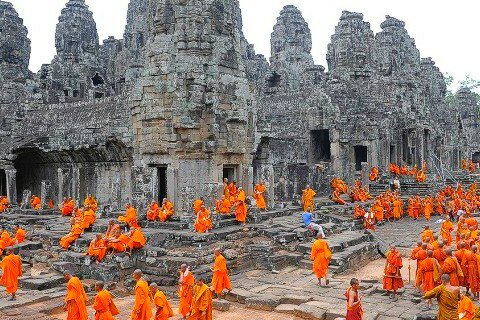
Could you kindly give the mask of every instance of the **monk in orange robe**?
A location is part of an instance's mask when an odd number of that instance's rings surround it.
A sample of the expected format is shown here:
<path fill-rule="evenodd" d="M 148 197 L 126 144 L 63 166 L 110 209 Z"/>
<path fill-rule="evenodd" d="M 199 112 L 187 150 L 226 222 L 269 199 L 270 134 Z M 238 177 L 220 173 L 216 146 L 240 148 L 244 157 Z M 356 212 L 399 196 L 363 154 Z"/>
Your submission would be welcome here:
<path fill-rule="evenodd" d="M 430 244 L 431 240 L 432 242 L 433 236 L 433 231 L 428 227 L 430 226 L 424 226 L 424 230 L 421 235 L 421 238 L 423 242 L 426 242 L 427 237 Z"/>
<path fill-rule="evenodd" d="M 136 283 L 135 290 L 135 303 L 131 315 L 131 320 L 150 320 L 152 317 L 152 313 L 151 298 L 149 288 L 147 282 L 141 277 L 143 276 L 142 271 L 137 269 L 134 272 L 132 276 Z"/>
<path fill-rule="evenodd" d="M 147 219 L 150 221 L 155 221 L 159 216 L 160 208 L 157 202 L 156 201 L 152 201 L 147 212 Z"/>
<path fill-rule="evenodd" d="M 310 259 L 314 261 L 313 266 L 313 271 L 318 279 L 318 283 L 321 287 L 321 279 L 325 277 L 325 283 L 327 286 L 329 282 L 327 279 L 328 268 L 331 258 L 331 251 L 327 242 L 323 238 L 322 234 L 318 233 L 316 242 L 315 241 L 312 246 Z"/>
<path fill-rule="evenodd" d="M 15 244 L 19 244 L 24 242 L 26 239 L 26 231 L 23 229 L 18 225 L 16 227 L 15 240 Z"/>
<path fill-rule="evenodd" d="M 450 219 L 451 218 L 447 216 L 445 221 L 441 224 L 440 236 L 441 236 L 443 242 L 448 246 L 450 246 L 452 243 L 453 239 L 451 233 L 454 229 L 454 227 Z"/>
<path fill-rule="evenodd" d="M 416 260 L 416 269 L 418 270 L 420 267 L 419 261 L 417 259 L 417 254 L 422 248 L 423 242 L 421 241 L 417 241 L 417 247 L 413 248 L 411 253 L 410 258 L 412 260 Z"/>
<path fill-rule="evenodd" d="M 108 234 L 110 235 L 106 238 L 107 248 L 113 251 L 114 252 L 123 252 L 125 251 L 130 240 L 128 236 L 128 235 L 122 233 L 120 229 L 117 229 L 112 232 Z"/>
<path fill-rule="evenodd" d="M 64 198 L 62 205 L 60 210 L 62 214 L 62 216 L 69 216 L 73 214 L 75 206 L 75 201 L 71 198 Z"/>
<path fill-rule="evenodd" d="M 98 209 L 98 203 L 96 199 L 90 194 L 85 198 L 84 203 L 84 207 L 90 206 L 88 207 L 92 208 L 92 210 L 96 212 Z"/>
<path fill-rule="evenodd" d="M 6 292 L 11 295 L 10 301 L 16 300 L 16 292 L 18 288 L 18 279 L 22 274 L 22 264 L 20 256 L 14 254 L 14 250 L 10 248 L 6 251 L 7 254 L 0 263 L 0 267 L 2 271 L 2 275 L 0 279 L 0 285 L 5 286 L 6 288 Z"/>
<path fill-rule="evenodd" d="M 384 217 L 383 211 L 383 207 L 380 200 L 378 198 L 374 203 L 371 208 L 371 211 L 374 213 L 376 221 L 383 221 Z"/>
<path fill-rule="evenodd" d="M 391 292 L 392 299 L 396 299 L 396 291 L 404 286 L 403 279 L 402 279 L 400 271 L 403 266 L 401 254 L 397 251 L 395 246 L 391 245 L 387 256 L 384 270 L 383 287 L 387 292 Z"/>
<path fill-rule="evenodd" d="M 220 200 L 216 200 L 216 209 L 217 213 L 224 214 L 229 214 L 231 211 L 232 205 L 229 199 L 224 195 L 223 194 Z"/>
<path fill-rule="evenodd" d="M 309 187 L 311 186 L 307 185 L 305 189 L 303 190 L 302 199 L 303 208 L 304 212 L 309 212 L 313 211 L 314 207 L 314 198 L 316 194 L 314 190 Z"/>
<path fill-rule="evenodd" d="M 158 286 L 156 283 L 152 283 L 149 287 L 152 298 L 153 296 L 153 301 L 155 312 L 153 320 L 168 320 L 169 318 L 174 316 L 174 314 L 170 304 L 166 296 L 162 291 L 158 290 Z"/>
<path fill-rule="evenodd" d="M 225 288 L 228 292 L 232 289 L 230 280 L 228 275 L 228 271 L 225 257 L 221 253 L 220 249 L 214 249 L 215 258 L 214 265 L 211 269 L 213 273 L 212 283 L 211 290 L 220 296 Z"/>
<path fill-rule="evenodd" d="M 430 220 L 431 216 L 432 215 L 434 211 L 433 204 L 433 198 L 432 198 L 429 196 L 427 196 L 424 201 L 424 209 L 423 207 L 424 215 L 426 220 Z"/>
<path fill-rule="evenodd" d="M 1 232 L 0 239 L 0 256 L 6 248 L 11 246 L 15 244 L 15 239 L 11 237 L 10 233 L 7 231 L 5 230 Z"/>
<path fill-rule="evenodd" d="M 393 202 L 393 217 L 395 220 L 399 220 L 402 217 L 403 213 L 403 203 L 401 199 L 400 198 L 396 198 Z"/>
<path fill-rule="evenodd" d="M 30 200 L 31 207 L 35 210 L 37 211 L 40 210 L 41 206 L 41 201 L 39 197 L 35 195 L 33 195 Z"/>
<path fill-rule="evenodd" d="M 462 290 L 461 294 L 461 298 L 459 302 L 458 309 L 459 320 L 470 320 L 474 319 L 476 308 L 474 304 L 471 299 L 467 296 L 466 291 Z"/>
<path fill-rule="evenodd" d="M 346 201 L 345 200 L 341 198 L 340 193 L 338 190 L 333 190 L 332 195 L 332 200 L 336 203 L 340 204 L 341 205 L 345 205 L 346 203 Z"/>
<path fill-rule="evenodd" d="M 419 197 L 420 196 L 418 196 L 414 198 L 412 204 L 412 211 L 413 219 L 416 220 L 417 220 L 420 214 L 422 208 L 421 201 Z"/>
<path fill-rule="evenodd" d="M 139 249 L 143 248 L 146 244 L 146 239 L 139 227 L 133 227 L 130 231 L 127 237 L 126 237 L 122 239 L 124 244 L 130 249 L 130 253 L 131 253 L 133 249 Z"/>
<path fill-rule="evenodd" d="M 372 181 L 372 182 L 377 180 L 379 175 L 379 171 L 377 167 L 373 167 L 372 166 L 371 171 L 369 175 L 369 180 Z"/>
<path fill-rule="evenodd" d="M 129 204 L 127 204 L 126 207 L 126 212 L 125 216 L 119 216 L 118 219 L 119 222 L 122 222 L 126 224 L 130 227 L 136 228 L 139 227 L 137 217 L 137 213 L 135 208 L 134 208 Z"/>
<path fill-rule="evenodd" d="M 84 229 L 88 229 L 94 224 L 96 220 L 96 216 L 95 212 L 91 207 L 87 206 L 84 211 L 83 218 L 83 225 Z"/>
<path fill-rule="evenodd" d="M 159 219 L 162 223 L 163 222 L 167 221 L 170 217 L 174 215 L 174 207 L 172 203 L 166 198 L 165 197 L 162 201 L 162 205 L 161 209 L 159 213 Z"/>
<path fill-rule="evenodd" d="M 439 215 L 444 215 L 445 213 L 444 195 L 441 193 L 440 193 L 436 196 L 435 203 L 435 212 Z"/>
<path fill-rule="evenodd" d="M 50 199 L 48 202 L 48 208 L 50 209 L 54 209 L 55 204 L 53 199 Z"/>
<path fill-rule="evenodd" d="M 193 275 L 186 264 L 182 264 L 180 270 L 180 274 L 178 291 L 179 299 L 180 299 L 179 306 L 179 313 L 183 316 L 184 320 L 190 312 L 192 307 L 193 297 L 193 288 L 195 280 Z"/>
<path fill-rule="evenodd" d="M 235 212 L 236 220 L 241 223 L 245 225 L 248 210 L 246 204 L 246 194 L 242 187 L 239 187 L 238 190 L 237 199 L 235 207 Z"/>
<path fill-rule="evenodd" d="M 7 197 L 5 196 L 1 196 L 0 199 L 0 213 L 3 213 L 9 206 L 9 201 Z"/>
<path fill-rule="evenodd" d="M 97 234 L 95 239 L 92 240 L 89 246 L 88 251 L 86 255 L 96 258 L 97 263 L 101 262 L 105 256 L 107 251 L 107 246 L 105 241 L 102 236 L 102 234 Z"/>
<path fill-rule="evenodd" d="M 365 211 L 361 205 L 357 205 L 354 209 L 354 217 L 358 219 L 358 218 L 362 218 L 364 217 L 366 212 Z"/>
<path fill-rule="evenodd" d="M 440 280 L 441 274 L 441 269 L 439 264 L 435 258 L 433 258 L 433 251 L 429 250 L 427 253 L 427 258 L 421 262 L 419 271 L 421 279 L 423 294 L 435 288 L 435 283 L 439 283 L 441 279 Z M 427 306 L 432 306 L 433 304 L 430 298 L 427 301 Z"/>
<path fill-rule="evenodd" d="M 458 286 L 460 285 L 460 281 L 464 281 L 463 280 L 464 275 L 460 265 L 457 259 L 453 254 L 452 250 L 449 248 L 445 250 L 447 257 L 444 261 L 442 268 L 443 273 L 445 274 L 449 274 L 451 283 L 454 286 Z"/>
<path fill-rule="evenodd" d="M 203 205 L 204 207 L 204 201 L 202 197 L 199 197 L 201 198 L 195 200 L 193 204 L 193 209 L 195 216 L 202 208 Z M 235 189 L 236 191 L 236 188 Z"/>
<path fill-rule="evenodd" d="M 88 320 L 88 315 L 86 307 L 87 297 L 82 284 L 78 277 L 73 277 L 69 272 L 65 272 L 64 277 L 67 282 L 67 289 L 65 301 L 65 305 L 64 310 L 68 312 L 67 320 Z"/>
<path fill-rule="evenodd" d="M 466 250 L 463 256 L 461 263 L 462 271 L 465 270 L 464 275 L 465 279 L 464 280 L 464 284 L 468 292 L 470 288 L 472 294 L 474 295 L 474 299 L 478 300 L 480 289 L 480 272 L 478 264 L 480 261 L 480 257 L 478 254 L 478 248 L 476 245 L 472 245 L 471 251 Z"/>
<path fill-rule="evenodd" d="M 362 320 L 364 312 L 362 307 L 361 300 L 359 294 L 359 282 L 356 278 L 352 278 L 350 282 L 350 286 L 345 293 L 345 297 L 347 298 L 347 311 L 346 320 Z"/>
<path fill-rule="evenodd" d="M 464 257 L 469 250 L 467 247 L 467 243 L 463 240 L 458 243 L 458 248 L 454 253 L 454 255 L 461 268 L 463 275 L 463 277 L 459 278 L 460 287 L 461 286 L 467 287 L 467 291 L 468 289 L 466 281 L 468 276 L 467 272 L 468 272 L 466 265 L 462 265 L 462 261 L 464 260 Z"/>
<path fill-rule="evenodd" d="M 266 204 L 264 196 L 265 190 L 266 192 L 266 187 L 262 179 L 259 181 L 261 182 L 254 187 L 253 198 L 255 199 L 257 208 L 261 210 L 266 210 Z"/>
<path fill-rule="evenodd" d="M 428 257 L 427 253 L 428 249 L 428 244 L 426 243 L 422 243 L 421 249 L 417 252 L 415 256 L 415 260 L 417 261 L 417 269 L 415 277 L 415 284 L 414 286 L 419 289 L 421 284 L 421 280 L 420 267 L 424 259 Z"/>
<path fill-rule="evenodd" d="M 93 308 L 95 311 L 95 320 L 114 320 L 114 316 L 119 314 L 119 311 L 114 302 L 110 293 L 104 287 L 104 282 L 96 282 L 95 285 L 95 290 L 97 294 L 94 301 Z"/>
<path fill-rule="evenodd" d="M 426 180 L 426 176 L 423 170 L 419 170 L 416 175 L 416 181 L 420 183 L 424 183 Z"/>
<path fill-rule="evenodd" d="M 225 198 L 230 200 L 230 196 L 229 187 L 228 179 L 226 178 L 224 178 L 223 181 L 223 194 L 225 197 Z"/>
<path fill-rule="evenodd" d="M 442 268 L 443 268 L 443 263 L 447 256 L 444 250 L 445 245 L 444 244 L 442 241 L 440 241 L 437 249 L 435 249 L 433 253 L 433 257 L 437 260 Z"/>
<path fill-rule="evenodd" d="M 194 288 L 194 295 L 193 300 L 192 311 L 190 316 L 187 320 L 213 320 L 212 312 L 213 308 L 213 303 L 212 294 L 209 287 L 200 279 L 196 279 L 196 284 Z"/>
<path fill-rule="evenodd" d="M 230 199 L 231 202 L 235 202 L 236 200 L 237 193 L 237 189 L 236 182 L 234 181 L 232 181 L 228 186 L 229 191 Z"/>
<path fill-rule="evenodd" d="M 194 224 L 194 226 L 197 232 L 201 233 L 205 233 L 206 232 L 212 228 L 212 222 L 210 218 L 210 210 L 206 209 L 204 205 L 203 204 L 200 210 L 197 214 L 197 218 Z"/>
<path fill-rule="evenodd" d="M 71 244 L 82 235 L 84 231 L 83 226 L 83 224 L 79 223 L 76 222 L 74 218 L 71 218 L 70 222 L 71 228 L 70 232 L 65 236 L 60 239 L 60 244 L 62 248 L 67 249 L 68 249 Z"/>

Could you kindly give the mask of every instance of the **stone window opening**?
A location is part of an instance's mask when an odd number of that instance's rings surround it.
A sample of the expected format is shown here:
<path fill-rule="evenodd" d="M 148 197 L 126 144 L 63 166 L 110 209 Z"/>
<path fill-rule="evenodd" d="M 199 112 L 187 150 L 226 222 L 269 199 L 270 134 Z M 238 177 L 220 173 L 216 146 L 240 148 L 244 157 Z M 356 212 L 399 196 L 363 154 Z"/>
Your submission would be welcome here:
<path fill-rule="evenodd" d="M 394 145 L 390 145 L 390 163 L 394 163 L 398 162 L 396 160 L 396 146 Z"/>
<path fill-rule="evenodd" d="M 322 129 L 320 130 L 312 130 L 310 134 L 310 148 L 311 158 L 315 164 L 316 163 L 327 161 L 331 161 L 331 147 L 329 131 L 328 129 Z"/>
<path fill-rule="evenodd" d="M 232 165 L 224 165 L 223 168 L 223 178 L 227 178 L 229 182 L 236 181 L 236 166 Z"/>
<path fill-rule="evenodd" d="M 472 162 L 476 163 L 480 163 L 480 152 L 474 152 L 472 156 Z"/>
<path fill-rule="evenodd" d="M 104 79 L 98 74 L 100 73 L 96 73 L 94 77 L 92 77 L 92 82 L 93 86 L 97 86 L 101 85 L 105 83 Z"/>
<path fill-rule="evenodd" d="M 73 97 L 79 97 L 79 91 L 77 90 L 73 90 Z"/>
<path fill-rule="evenodd" d="M 95 92 L 94 94 L 94 98 L 97 99 L 102 98 L 104 95 L 104 93 L 100 92 Z"/>
<path fill-rule="evenodd" d="M 68 90 L 64 90 L 64 94 L 66 98 L 67 97 L 69 96 L 69 91 Z"/>
<path fill-rule="evenodd" d="M 278 73 L 274 72 L 267 80 L 268 87 L 273 88 L 273 87 L 277 87 L 279 86 L 281 81 L 281 77 Z"/>
<path fill-rule="evenodd" d="M 166 199 L 167 197 L 167 167 L 165 166 L 161 166 L 156 168 L 157 170 L 158 192 L 157 200 L 160 205 L 165 197 Z"/>
<path fill-rule="evenodd" d="M 355 170 L 357 171 L 361 171 L 362 167 L 362 162 L 368 162 L 368 158 L 367 153 L 368 155 L 368 150 L 367 146 L 366 146 L 356 145 L 358 146 L 354 146 Z"/>
<path fill-rule="evenodd" d="M 7 195 L 7 189 L 6 174 L 5 170 L 1 169 L 0 170 L 0 195 Z"/>

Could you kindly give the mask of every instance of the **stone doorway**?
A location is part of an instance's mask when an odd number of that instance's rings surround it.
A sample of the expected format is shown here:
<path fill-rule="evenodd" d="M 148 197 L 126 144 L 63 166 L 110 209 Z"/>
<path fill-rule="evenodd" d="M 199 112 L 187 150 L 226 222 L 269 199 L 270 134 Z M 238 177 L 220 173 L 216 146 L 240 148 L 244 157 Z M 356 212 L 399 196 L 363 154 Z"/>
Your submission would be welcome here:
<path fill-rule="evenodd" d="M 157 171 L 158 191 L 158 196 L 157 200 L 160 205 L 165 197 L 166 199 L 167 197 L 167 167 L 165 166 L 160 166 L 162 167 L 157 167 Z"/>
<path fill-rule="evenodd" d="M 236 166 L 232 165 L 224 165 L 223 168 L 223 178 L 227 178 L 229 182 L 236 181 Z"/>
<path fill-rule="evenodd" d="M 355 170 L 359 172 L 362 168 L 362 162 L 367 162 L 368 160 L 368 155 L 367 157 L 368 151 L 368 150 L 367 146 L 366 146 L 356 145 L 358 146 L 354 146 L 355 166 Z"/>
<path fill-rule="evenodd" d="M 311 158 L 314 163 L 317 163 L 325 161 L 331 161 L 331 151 L 329 131 L 328 129 L 323 129 L 321 130 L 312 130 L 310 138 L 311 140 L 310 146 L 310 150 Z"/>
<path fill-rule="evenodd" d="M 0 170 L 0 195 L 2 195 L 6 196 L 7 194 L 6 176 L 5 170 L 1 169 Z"/>
<path fill-rule="evenodd" d="M 476 163 L 480 163 L 480 152 L 474 152 L 472 156 L 472 162 Z"/>
<path fill-rule="evenodd" d="M 396 157 L 397 159 L 396 152 L 396 146 L 394 145 L 390 145 L 390 163 L 395 163 L 397 162 Z"/>

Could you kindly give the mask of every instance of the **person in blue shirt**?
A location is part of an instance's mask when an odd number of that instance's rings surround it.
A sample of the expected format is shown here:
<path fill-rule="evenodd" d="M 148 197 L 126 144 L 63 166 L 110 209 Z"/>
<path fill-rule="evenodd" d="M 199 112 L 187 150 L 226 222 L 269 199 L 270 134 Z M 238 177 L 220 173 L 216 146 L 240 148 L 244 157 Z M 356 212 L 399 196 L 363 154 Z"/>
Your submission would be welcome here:
<path fill-rule="evenodd" d="M 307 229 L 313 230 L 317 232 L 317 234 L 321 234 L 324 239 L 325 237 L 325 235 L 322 226 L 313 222 L 313 220 L 314 216 L 313 216 L 312 212 L 307 211 L 302 213 L 302 217 L 304 225 Z"/>

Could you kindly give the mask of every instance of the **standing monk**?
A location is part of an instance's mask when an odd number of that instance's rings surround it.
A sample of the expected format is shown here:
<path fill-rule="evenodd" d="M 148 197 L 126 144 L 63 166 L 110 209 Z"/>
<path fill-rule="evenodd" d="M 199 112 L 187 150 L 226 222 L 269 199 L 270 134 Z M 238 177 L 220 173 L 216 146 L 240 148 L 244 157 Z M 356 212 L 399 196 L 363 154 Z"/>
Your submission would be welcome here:
<path fill-rule="evenodd" d="M 388 292 L 392 292 L 390 296 L 392 299 L 396 300 L 396 291 L 404 286 L 403 280 L 401 276 L 400 270 L 403 266 L 401 254 L 397 251 L 395 246 L 391 245 L 386 259 L 384 271 L 383 288 Z"/>
<path fill-rule="evenodd" d="M 41 201 L 39 197 L 35 195 L 34 194 L 31 198 L 30 202 L 32 209 L 36 210 L 37 212 L 40 209 L 41 205 Z"/>
<path fill-rule="evenodd" d="M 239 187 L 238 190 L 235 212 L 236 220 L 241 223 L 245 225 L 247 213 L 246 198 L 246 194 L 242 187 Z"/>
<path fill-rule="evenodd" d="M 152 283 L 149 287 L 151 295 L 153 299 L 154 309 L 155 307 L 155 312 L 153 320 L 167 320 L 174 315 L 173 311 L 169 302 L 166 296 L 162 291 L 158 290 L 158 286 L 156 283 Z"/>
<path fill-rule="evenodd" d="M 461 262 L 462 270 L 465 270 L 464 275 L 465 279 L 464 280 L 464 284 L 468 291 L 469 288 L 474 297 L 474 300 L 478 300 L 480 288 L 480 274 L 478 266 L 479 260 L 480 262 L 480 257 L 477 252 L 479 248 L 475 245 L 473 245 L 470 251 L 466 250 L 464 254 Z"/>
<path fill-rule="evenodd" d="M 119 311 L 113 301 L 112 296 L 108 291 L 104 289 L 104 282 L 96 282 L 95 285 L 95 290 L 97 294 L 94 301 L 93 308 L 95 311 L 95 320 L 114 320 L 114 316 L 119 314 Z"/>
<path fill-rule="evenodd" d="M 212 295 L 209 287 L 204 283 L 202 279 L 197 279 L 196 284 L 194 288 L 194 292 L 193 303 L 191 314 L 187 320 L 213 320 L 212 312 L 213 308 L 213 304 Z"/>
<path fill-rule="evenodd" d="M 136 283 L 134 291 L 135 291 L 135 302 L 134 307 L 131 314 L 131 320 L 150 320 L 152 317 L 152 310 L 150 293 L 148 285 L 146 281 L 142 277 L 142 271 L 138 269 L 134 271 L 132 276 Z"/>
<path fill-rule="evenodd" d="M 453 256 L 453 252 L 451 248 L 449 248 L 445 250 L 447 257 L 444 261 L 442 268 L 443 273 L 449 275 L 449 282 L 453 285 L 458 287 L 463 278 L 463 272 L 459 263 L 456 257 Z"/>
<path fill-rule="evenodd" d="M 314 190 L 309 187 L 311 186 L 307 185 L 306 184 L 306 188 L 303 190 L 302 199 L 303 208 L 304 212 L 311 211 L 313 211 L 314 207 L 314 198 L 316 194 Z"/>
<path fill-rule="evenodd" d="M 183 317 L 184 320 L 185 320 L 187 315 L 190 313 L 193 299 L 193 287 L 195 282 L 193 274 L 190 272 L 189 267 L 185 264 L 183 264 L 180 269 L 180 273 L 178 294 L 180 299 L 179 306 L 179 312 Z"/>
<path fill-rule="evenodd" d="M 393 217 L 395 220 L 399 220 L 402 217 L 403 213 L 403 203 L 400 197 L 397 197 L 393 202 Z"/>
<path fill-rule="evenodd" d="M 0 279 L 0 285 L 5 286 L 7 293 L 11 294 L 10 302 L 16 300 L 16 292 L 18 288 L 18 277 L 22 275 L 22 264 L 20 256 L 14 254 L 14 250 L 12 248 L 8 248 L 6 252 L 7 254 L 3 259 L 0 265 L 2 271 L 2 275 Z"/>
<path fill-rule="evenodd" d="M 213 272 L 212 284 L 211 289 L 213 291 L 219 296 L 222 294 L 224 289 L 227 289 L 229 292 L 232 289 L 230 280 L 228 275 L 228 271 L 227 267 L 226 260 L 221 253 L 220 249 L 216 248 L 214 251 L 215 257 L 214 265 L 211 269 Z"/>
<path fill-rule="evenodd" d="M 317 236 L 317 240 L 313 244 L 311 251 L 311 260 L 314 260 L 313 266 L 313 270 L 319 282 L 318 284 L 321 286 L 321 279 L 325 277 L 325 284 L 328 285 L 329 281 L 327 280 L 327 276 L 329 263 L 331 259 L 331 251 L 327 242 L 323 238 L 322 234 L 318 232 Z"/>
<path fill-rule="evenodd" d="M 26 239 L 26 231 L 19 226 L 21 225 L 17 225 L 16 228 L 15 239 L 15 243 L 18 244 L 19 244 L 25 241 Z"/>
<path fill-rule="evenodd" d="M 67 320 L 88 320 L 88 315 L 86 305 L 87 297 L 82 284 L 78 277 L 74 277 L 68 272 L 64 272 L 64 278 L 67 282 L 67 290 L 66 294 L 64 310 L 68 312 Z"/>
<path fill-rule="evenodd" d="M 266 210 L 266 203 L 264 197 L 264 192 L 266 191 L 266 187 L 263 180 L 260 180 L 260 183 L 255 186 L 254 189 L 253 197 L 256 201 L 256 206 L 261 210 Z"/>
<path fill-rule="evenodd" d="M 435 283 L 439 283 L 441 275 L 441 270 L 440 266 L 435 258 L 433 258 L 433 251 L 429 250 L 427 253 L 427 257 L 421 262 L 419 272 L 421 276 L 422 290 L 424 294 L 429 291 L 434 289 Z M 433 304 L 431 299 L 427 299 L 427 309 L 432 308 Z"/>
<path fill-rule="evenodd" d="M 359 282 L 356 278 L 352 278 L 350 282 L 350 288 L 348 288 L 345 294 L 347 301 L 347 311 L 346 320 L 363 320 L 363 309 L 361 303 L 361 299 L 359 293 Z"/>
<path fill-rule="evenodd" d="M 424 295 L 424 299 L 436 298 L 438 302 L 439 308 L 438 315 L 438 319 L 443 320 L 459 320 L 458 311 L 458 306 L 460 295 L 460 288 L 457 286 L 453 286 L 450 281 L 450 277 L 447 273 L 442 276 L 442 285 L 438 286 Z"/>
<path fill-rule="evenodd" d="M 450 246 L 452 243 L 453 239 L 451 234 L 454 229 L 454 227 L 449 216 L 447 216 L 445 221 L 442 224 L 440 233 L 442 240 L 446 246 Z"/>

